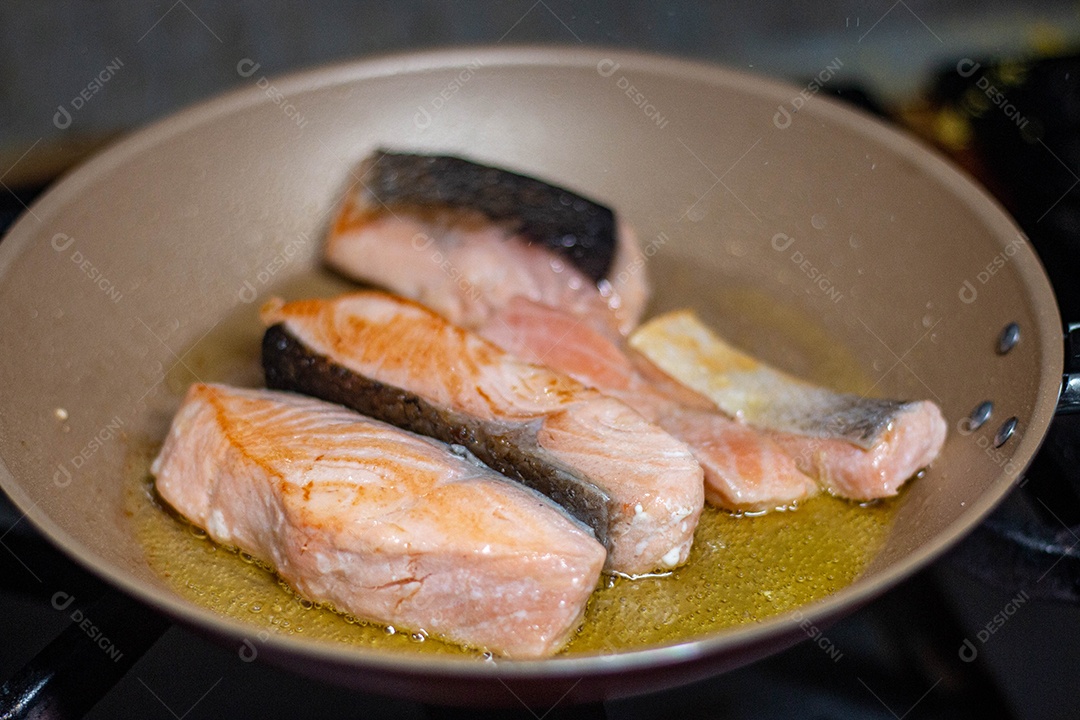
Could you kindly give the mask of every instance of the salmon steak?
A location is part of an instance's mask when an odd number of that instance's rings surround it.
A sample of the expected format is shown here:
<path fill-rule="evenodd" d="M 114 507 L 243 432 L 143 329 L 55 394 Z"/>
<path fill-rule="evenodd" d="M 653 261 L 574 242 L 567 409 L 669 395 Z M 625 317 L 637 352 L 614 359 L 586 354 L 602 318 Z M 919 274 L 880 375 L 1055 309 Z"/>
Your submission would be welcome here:
<path fill-rule="evenodd" d="M 266 303 L 261 316 L 268 327 L 263 343 L 263 363 L 268 387 L 300 392 L 341 404 L 394 425 L 466 448 L 489 466 L 544 493 L 592 529 L 608 551 L 606 570 L 632 575 L 673 568 L 686 561 L 703 504 L 702 469 L 685 445 L 623 403 L 545 366 L 526 362 L 415 302 L 372 290 L 326 299 Z"/>
<path fill-rule="evenodd" d="M 586 319 L 517 297 L 478 332 L 507 351 L 531 361 L 544 364 L 629 405 L 687 445 L 704 470 L 705 498 L 712 505 L 736 512 L 758 512 L 791 508 L 817 492 L 817 484 L 799 469 L 788 453 L 765 433 L 721 414 L 710 400 L 672 380 L 631 348 L 592 327 Z"/>
<path fill-rule="evenodd" d="M 574 192 L 531 177 L 452 156 L 418 155 L 378 150 L 359 165 L 326 240 L 323 259 L 332 268 L 350 278 L 417 300 L 459 325 L 475 329 L 513 297 L 518 296 L 591 316 L 614 333 L 628 333 L 639 321 L 648 293 L 637 241 L 629 226 L 618 221 L 611 209 Z"/>
<path fill-rule="evenodd" d="M 151 470 L 160 496 L 218 543 L 238 548 L 269 564 L 301 595 L 370 621 L 428 633 L 453 642 L 513 658 L 541 658 L 559 651 L 580 625 L 587 600 L 596 585 L 607 554 L 589 530 L 543 496 L 494 472 L 463 451 L 365 417 L 340 406 L 289 393 L 199 384 L 191 385 Z"/>
<path fill-rule="evenodd" d="M 722 412 L 764 431 L 792 457 L 799 469 L 815 478 L 830 493 L 853 500 L 868 500 L 895 495 L 906 481 L 935 459 L 944 445 L 948 427 L 940 409 L 934 402 L 869 398 L 816 386 L 769 366 L 727 343 L 699 320 L 694 313 L 685 309 L 654 318 L 637 329 L 628 341 L 666 374 L 713 401 Z"/>

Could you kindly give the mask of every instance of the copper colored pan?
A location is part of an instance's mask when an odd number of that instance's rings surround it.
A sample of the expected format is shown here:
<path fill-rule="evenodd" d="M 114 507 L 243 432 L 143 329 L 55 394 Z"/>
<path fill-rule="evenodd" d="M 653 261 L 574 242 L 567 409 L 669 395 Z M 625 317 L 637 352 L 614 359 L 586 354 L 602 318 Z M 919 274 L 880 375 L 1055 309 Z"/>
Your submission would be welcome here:
<path fill-rule="evenodd" d="M 183 599 L 150 569 L 121 506 L 126 438 L 162 436 L 178 399 L 163 377 L 182 353 L 243 301 L 316 264 L 319 239 L 352 165 L 377 145 L 464 154 L 576 187 L 618 208 L 646 239 L 667 234 L 648 270 L 656 281 L 654 311 L 691 303 L 721 326 L 742 310 L 718 305 L 724 288 L 747 287 L 819 320 L 826 334 L 848 348 L 878 395 L 938 398 L 952 429 L 943 456 L 906 494 L 884 547 L 858 581 L 800 613 L 818 624 L 850 611 L 934 559 L 976 525 L 1007 492 L 1038 447 L 1054 412 L 1062 373 L 1061 324 L 1048 280 L 1016 225 L 986 193 L 927 148 L 871 119 L 817 96 L 792 113 L 798 88 L 717 67 L 612 50 L 498 48 L 410 54 L 341 65 L 271 80 L 246 60 L 236 67 L 246 87 L 140 130 L 69 175 L 27 211 L 0 246 L 0 485 L 50 541 L 118 587 L 175 619 L 239 646 L 252 628 Z M 507 702 L 506 682 L 523 698 L 557 697 L 573 684 L 572 699 L 609 697 L 658 689 L 744 664 L 806 637 L 791 613 L 686 642 L 605 656 L 563 656 L 544 661 L 485 663 L 454 657 L 399 654 L 272 636 L 260 645 L 260 656 L 304 673 L 369 690 L 460 702 Z M 991 422 L 971 433 L 960 421 L 986 399 L 994 405 Z M 1008 323 L 1018 324 L 1021 341 L 1006 355 L 996 351 L 999 334 Z M 1016 432 L 996 451 L 991 440 L 1003 420 L 1016 416 Z M 768 346 L 752 327 L 739 326 L 743 342 Z M 267 270 L 287 245 L 294 249 L 269 277 Z M 120 441 L 94 441 L 111 424 Z"/>

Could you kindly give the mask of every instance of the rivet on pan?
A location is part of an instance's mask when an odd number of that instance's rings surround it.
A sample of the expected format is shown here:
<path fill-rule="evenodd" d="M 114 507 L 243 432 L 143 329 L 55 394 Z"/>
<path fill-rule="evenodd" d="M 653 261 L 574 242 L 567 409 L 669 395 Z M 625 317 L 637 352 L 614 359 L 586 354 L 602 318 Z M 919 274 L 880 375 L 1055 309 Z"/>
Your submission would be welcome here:
<path fill-rule="evenodd" d="M 967 426 L 968 431 L 973 431 L 979 428 L 989 420 L 992 414 L 994 404 L 990 401 L 985 401 L 973 409 L 969 416 Z"/>
<path fill-rule="evenodd" d="M 1004 327 L 998 339 L 997 348 L 998 354 L 1004 355 L 1010 351 L 1020 340 L 1020 330 L 1017 323 L 1013 322 Z"/>
<path fill-rule="evenodd" d="M 1000 447 L 1011 437 L 1014 432 L 1018 422 L 1017 417 L 1013 416 L 1006 420 L 998 430 L 994 438 L 994 448 Z"/>

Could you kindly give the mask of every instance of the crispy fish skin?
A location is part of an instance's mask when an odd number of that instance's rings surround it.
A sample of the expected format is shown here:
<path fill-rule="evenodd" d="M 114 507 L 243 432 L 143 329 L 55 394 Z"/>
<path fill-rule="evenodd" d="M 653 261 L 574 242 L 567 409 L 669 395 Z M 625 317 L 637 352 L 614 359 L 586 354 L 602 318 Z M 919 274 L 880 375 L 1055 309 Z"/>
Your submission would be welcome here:
<path fill-rule="evenodd" d="M 611 229 L 604 220 L 603 239 L 583 227 L 579 217 L 592 202 L 542 182 L 458 159 L 386 154 L 366 159 L 357 174 L 363 181 L 347 192 L 327 236 L 322 255 L 328 266 L 352 279 L 371 284 L 423 303 L 453 322 L 473 330 L 516 295 L 599 318 L 616 334 L 625 334 L 637 325 L 649 294 L 642 253 L 635 234 L 626 223 L 613 219 Z"/>
<path fill-rule="evenodd" d="M 396 423 L 404 413 L 385 409 L 394 405 L 363 398 L 374 382 L 421 398 L 427 406 L 406 403 L 424 418 L 405 418 L 410 427 L 443 433 L 443 425 L 480 457 L 510 463 L 515 477 L 573 485 L 559 490 L 562 496 L 590 501 L 603 495 L 592 493 L 592 485 L 606 494 L 608 571 L 637 574 L 679 566 L 687 559 L 703 504 L 702 471 L 686 446 L 624 405 L 545 367 L 524 362 L 414 302 L 370 290 L 327 300 L 309 300 L 285 304 L 274 300 L 263 307 L 263 320 L 270 328 L 280 324 L 311 353 L 339 367 L 328 369 L 316 383 L 303 380 L 322 360 L 295 362 L 299 357 L 283 354 L 289 343 L 267 342 L 263 361 L 270 383 L 303 383 L 293 388 L 321 393 Z M 588 523 L 595 528 L 603 521 L 587 516 Z M 549 466 L 568 473 L 550 473 Z M 331 391 L 324 380 L 339 387 Z"/>
<path fill-rule="evenodd" d="M 583 196 L 528 176 L 480 164 L 456 156 L 397 153 L 379 149 L 362 163 L 359 170 L 367 205 L 437 207 L 474 211 L 532 242 L 542 245 L 565 259 L 595 283 L 607 277 L 616 252 L 614 213 L 608 208 Z"/>
<path fill-rule="evenodd" d="M 287 582 L 304 596 L 372 621 L 430 633 L 461 644 L 515 658 L 540 658 L 558 652 L 580 624 L 586 603 L 599 578 L 606 551 L 587 531 L 544 497 L 502 477 L 473 460 L 452 454 L 447 446 L 364 417 L 339 406 L 289 393 L 196 384 L 187 393 L 152 469 L 159 495 L 218 542 L 239 548 L 272 565 Z"/>
<path fill-rule="evenodd" d="M 759 512 L 791 507 L 817 493 L 817 486 L 784 450 L 765 433 L 720 414 L 712 402 L 671 379 L 638 354 L 596 329 L 585 319 L 517 297 L 478 332 L 512 354 L 547 365 L 621 401 L 687 444 L 703 469 L 705 498 L 712 505 L 736 512 Z"/>
<path fill-rule="evenodd" d="M 502 423 L 478 420 L 465 414 L 432 404 L 416 394 L 370 379 L 341 366 L 307 348 L 280 323 L 267 329 L 263 339 L 262 353 L 267 387 L 298 392 L 342 405 L 410 431 L 464 447 L 491 468 L 538 491 L 566 509 L 572 516 L 589 526 L 601 543 L 607 544 L 610 496 L 604 490 L 574 473 L 536 443 L 536 427 L 510 427 Z"/>
<path fill-rule="evenodd" d="M 698 320 L 692 311 L 682 310 L 657 317 L 642 325 L 630 336 L 629 343 L 665 373 L 713 401 L 722 412 L 763 430 L 794 459 L 798 468 L 834 494 L 851 499 L 866 500 L 894 495 L 905 481 L 934 460 L 945 442 L 947 426 L 939 407 L 930 401 L 904 401 L 860 397 L 815 386 L 770 367 L 726 343 Z"/>

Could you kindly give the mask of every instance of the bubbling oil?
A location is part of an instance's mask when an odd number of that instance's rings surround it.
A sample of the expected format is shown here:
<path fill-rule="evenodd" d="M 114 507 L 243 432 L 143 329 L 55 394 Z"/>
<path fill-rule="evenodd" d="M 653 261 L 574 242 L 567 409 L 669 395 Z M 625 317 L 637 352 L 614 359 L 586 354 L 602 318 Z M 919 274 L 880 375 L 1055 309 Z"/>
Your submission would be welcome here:
<path fill-rule="evenodd" d="M 634 579 L 604 576 L 588 602 L 584 623 L 563 653 L 606 654 L 693 639 L 727 628 L 760 621 L 825 597 L 854 582 L 884 542 L 901 498 L 880 501 L 863 506 L 823 495 L 806 500 L 798 509 L 742 517 L 705 506 L 688 563 L 670 573 Z M 167 506 L 157 495 L 148 470 L 162 439 L 148 438 L 131 444 L 125 503 L 150 567 L 179 595 L 216 612 L 251 624 L 255 630 L 371 648 L 409 652 L 468 654 L 483 659 L 481 652 L 438 641 L 418 628 L 400 629 L 369 623 L 301 598 L 271 570 L 246 554 L 217 544 Z M 167 379 L 167 387 L 179 397 L 196 378 L 252 387 L 261 384 L 259 357 L 262 327 L 257 318 L 257 305 L 243 305 L 196 344 Z M 825 342 L 819 326 L 749 289 L 730 290 L 728 300 L 747 312 L 755 313 L 796 350 L 806 364 L 806 377 L 847 391 L 865 388 L 868 383 L 851 369 L 858 367 L 837 343 Z M 313 271 L 274 289 L 285 299 L 333 295 L 356 287 L 326 272 Z"/>

